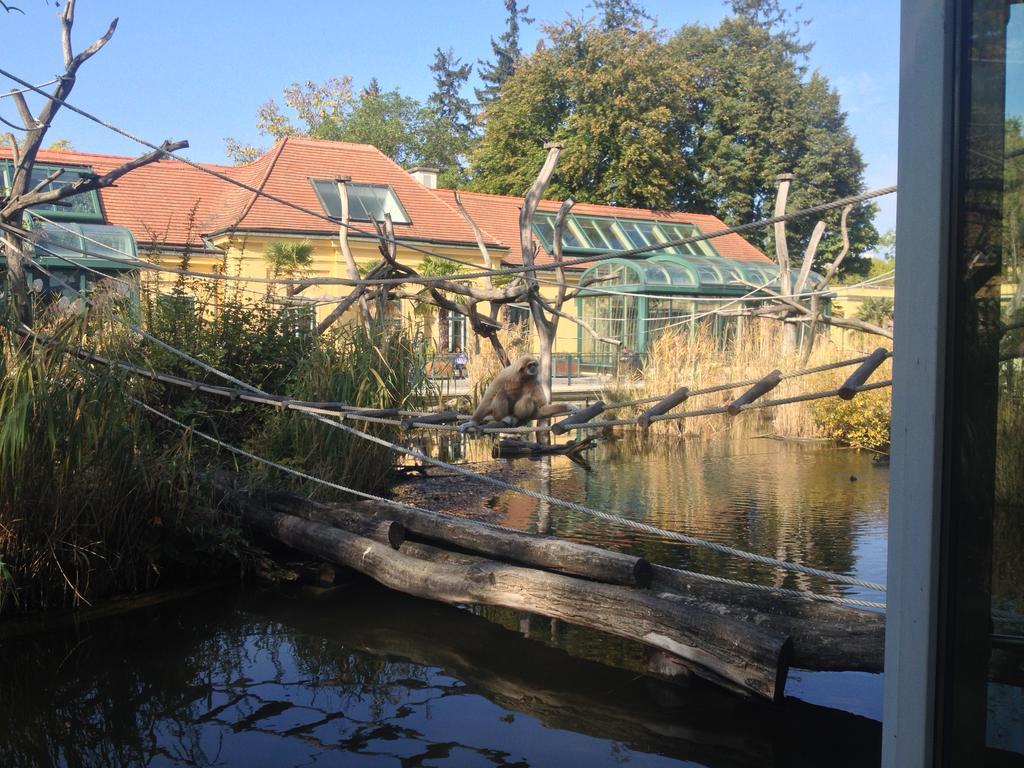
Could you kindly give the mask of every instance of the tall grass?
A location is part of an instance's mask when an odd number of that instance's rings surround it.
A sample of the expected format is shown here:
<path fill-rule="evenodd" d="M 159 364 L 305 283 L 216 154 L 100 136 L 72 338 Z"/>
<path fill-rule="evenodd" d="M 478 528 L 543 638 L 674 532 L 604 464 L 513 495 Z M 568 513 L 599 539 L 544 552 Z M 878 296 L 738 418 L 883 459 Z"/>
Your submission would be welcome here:
<path fill-rule="evenodd" d="M 286 382 L 286 391 L 293 397 L 305 400 L 339 402 L 366 408 L 408 408 L 428 384 L 424 366 L 424 352 L 404 333 L 379 332 L 371 338 L 361 327 L 344 326 L 326 343 L 315 348 L 301 361 Z M 363 491 L 380 491 L 392 475 L 396 457 L 392 451 L 293 411 L 284 411 L 273 415 L 253 442 L 258 451 L 311 474 Z M 340 495 L 323 486 L 306 481 L 270 476 L 271 469 L 258 470 L 257 479 L 264 483 L 286 484 L 312 497 L 335 498 Z M 393 442 L 400 437 L 394 427 L 370 423 L 356 424 L 358 428 Z"/>
<path fill-rule="evenodd" d="M 0 331 L 3 363 L 0 373 L 0 559 L 3 563 L 0 610 L 79 605 L 107 592 L 142 590 L 155 584 L 167 553 L 190 546 L 183 541 L 203 525 L 194 517 L 201 506 L 188 438 L 180 434 L 172 440 L 162 441 L 129 397 L 142 394 L 141 388 L 115 369 L 90 369 L 55 346 L 37 344 L 19 352 L 18 339 Z M 60 323 L 51 333 L 63 344 L 76 345 L 84 341 L 83 324 L 77 319 Z"/>
<path fill-rule="evenodd" d="M 692 390 L 730 382 L 760 378 L 776 368 L 785 371 L 817 366 L 854 356 L 848 351 L 843 353 L 826 339 L 819 339 L 809 360 L 803 365 L 798 352 L 788 356 L 781 355 L 780 325 L 771 321 L 746 322 L 743 332 L 731 347 L 724 349 L 707 324 L 701 325 L 692 333 L 687 329 L 663 334 L 651 344 L 642 378 L 635 380 L 620 380 L 603 394 L 607 401 L 622 402 L 669 393 L 685 386 Z M 666 436 L 713 435 L 729 430 L 755 434 L 771 433 L 782 436 L 808 438 L 831 438 L 859 447 L 881 450 L 888 446 L 889 393 L 884 390 L 862 393 L 840 409 L 835 399 L 798 403 L 747 412 L 735 417 L 721 415 L 655 422 L 651 427 L 652 434 Z M 853 367 L 785 380 L 763 399 L 776 399 L 839 387 Z M 742 388 L 694 397 L 683 408 L 697 410 L 727 404 L 744 392 Z M 638 415 L 652 404 L 645 404 L 618 410 L 616 418 Z M 874 373 L 873 380 L 888 378 L 890 369 L 887 364 Z M 865 338 L 866 350 L 878 345 Z"/>
<path fill-rule="evenodd" d="M 346 329 L 318 339 L 271 300 L 207 294 L 192 302 L 183 288 L 170 300 L 145 298 L 136 306 L 115 293 L 94 292 L 89 307 L 39 309 L 38 329 L 55 341 L 25 347 L 0 324 L 0 612 L 82 604 L 104 594 L 145 590 L 160 580 L 201 569 L 218 568 L 243 556 L 247 546 L 236 519 L 221 509 L 221 495 L 210 480 L 226 469 L 266 486 L 295 486 L 285 475 L 246 463 L 139 409 L 135 398 L 228 442 L 254 449 L 266 457 L 361 490 L 380 490 L 395 468 L 394 454 L 296 413 L 206 395 L 133 378 L 118 369 L 83 362 L 64 350 L 81 347 L 149 367 L 205 380 L 213 375 L 145 341 L 112 320 L 112 313 L 135 314 L 151 332 L 192 355 L 266 390 L 304 399 L 339 401 L 363 407 L 405 407 L 424 385 L 423 355 L 405 333 L 376 328 L 372 337 L 360 329 Z M 370 430 L 394 438 L 393 431 L 375 427 Z"/>

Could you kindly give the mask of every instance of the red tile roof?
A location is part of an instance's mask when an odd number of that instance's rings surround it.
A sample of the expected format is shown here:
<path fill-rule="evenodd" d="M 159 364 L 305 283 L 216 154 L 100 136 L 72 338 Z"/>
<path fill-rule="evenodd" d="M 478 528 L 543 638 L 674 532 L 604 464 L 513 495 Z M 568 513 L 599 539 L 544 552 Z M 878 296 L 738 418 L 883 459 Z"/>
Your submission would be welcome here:
<path fill-rule="evenodd" d="M 163 160 L 136 169 L 99 193 L 108 222 L 130 228 L 139 242 L 201 246 L 201 236 L 232 230 L 334 235 L 337 225 L 320 217 L 292 208 L 173 160 Z M 431 242 L 476 245 L 473 231 L 448 200 L 419 184 L 403 169 L 373 146 L 290 137 L 278 141 L 273 148 L 257 160 L 242 166 L 201 165 L 315 213 L 324 212 L 310 180 L 350 176 L 354 182 L 390 184 L 409 215 L 410 225 L 395 224 L 398 238 Z M 104 174 L 131 158 L 73 152 L 41 151 L 37 162 L 89 166 L 97 173 Z M 353 222 L 355 227 L 372 231 L 370 223 Z M 489 245 L 497 245 L 497 240 L 484 232 Z M 10 157 L 10 150 L 0 148 L 0 157 Z"/>
<path fill-rule="evenodd" d="M 467 210 L 479 226 L 499 238 L 500 242 L 511 249 L 505 261 L 511 264 L 522 264 L 522 256 L 519 235 L 519 214 L 524 199 L 518 197 L 470 192 L 459 190 L 460 197 Z M 581 203 L 577 203 L 571 211 L 576 214 L 662 221 L 695 225 L 701 233 L 705 233 L 727 228 L 726 224 L 713 215 L 669 212 Z M 732 259 L 773 263 L 765 254 L 737 234 L 729 234 L 710 239 L 710 243 L 721 256 Z M 542 200 L 538 207 L 540 211 L 557 212 L 562 201 Z M 552 259 L 540 242 L 537 262 L 542 264 Z M 436 190 L 454 200 L 454 190 Z"/>
<path fill-rule="evenodd" d="M 201 247 L 201 236 L 232 230 L 334 235 L 338 229 L 334 223 L 269 199 L 177 161 L 163 160 L 136 169 L 99 193 L 108 222 L 130 228 L 139 243 Z M 410 225 L 395 225 L 399 238 L 440 243 L 475 244 L 474 234 L 455 207 L 452 190 L 428 190 L 374 146 L 290 137 L 278 141 L 264 156 L 243 166 L 201 165 L 315 213 L 324 212 L 310 180 L 350 176 L 354 182 L 390 184 L 409 215 Z M 518 224 L 522 198 L 462 191 L 460 195 L 468 211 L 483 231 L 487 244 L 502 249 L 493 255 L 510 264 L 522 264 Z M 579 203 L 573 208 L 574 213 L 694 224 L 704 233 L 726 227 L 716 216 L 656 211 Z M 41 163 L 90 166 L 98 174 L 106 173 L 131 158 L 73 152 L 40 151 L 37 160 Z M 729 234 L 710 241 L 715 250 L 725 258 L 769 262 L 768 257 L 737 234 Z M 541 211 L 557 212 L 561 201 L 541 201 Z M 541 246 L 538 260 L 543 263 L 551 259 Z M 0 147 L 0 158 L 10 157 L 10 149 Z M 371 224 L 356 222 L 355 226 L 369 230 Z"/>

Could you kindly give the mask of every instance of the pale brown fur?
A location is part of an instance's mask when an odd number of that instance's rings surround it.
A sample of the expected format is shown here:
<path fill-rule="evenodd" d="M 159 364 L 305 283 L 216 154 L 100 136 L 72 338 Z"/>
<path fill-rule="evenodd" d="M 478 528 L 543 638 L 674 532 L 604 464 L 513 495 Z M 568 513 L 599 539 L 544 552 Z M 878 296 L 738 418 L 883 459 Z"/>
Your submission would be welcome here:
<path fill-rule="evenodd" d="M 501 371 L 489 385 L 471 419 L 460 426 L 463 432 L 491 422 L 500 422 L 506 426 L 515 426 L 537 418 L 542 418 L 571 410 L 568 406 L 549 404 L 539 379 L 539 361 L 533 355 L 522 355 Z"/>

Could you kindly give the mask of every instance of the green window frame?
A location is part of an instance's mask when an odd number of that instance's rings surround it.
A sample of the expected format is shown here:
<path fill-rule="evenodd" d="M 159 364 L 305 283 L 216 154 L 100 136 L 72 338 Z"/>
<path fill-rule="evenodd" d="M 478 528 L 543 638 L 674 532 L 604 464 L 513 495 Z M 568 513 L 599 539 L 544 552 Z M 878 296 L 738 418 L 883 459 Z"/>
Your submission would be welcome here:
<path fill-rule="evenodd" d="M 99 193 L 93 190 L 74 195 L 61 201 L 57 204 L 45 204 L 33 206 L 28 209 L 55 220 L 66 221 L 98 223 L 106 222 Z M 66 186 L 84 176 L 95 176 L 91 166 L 47 163 L 34 163 L 29 184 L 29 190 L 59 169 L 64 171 L 58 178 L 48 183 L 41 192 Z M 13 183 L 14 171 L 13 161 L 3 159 L 0 163 L 5 194 L 9 191 Z"/>
<path fill-rule="evenodd" d="M 688 238 L 700 234 L 700 230 L 693 224 L 664 222 L 653 220 L 569 214 L 563 228 L 563 249 L 585 253 L 604 253 L 630 250 Z M 548 252 L 553 252 L 555 214 L 548 212 L 535 213 L 533 227 L 534 233 L 541 241 Z M 674 254 L 717 257 L 719 255 L 707 240 L 678 246 L 667 246 L 654 253 Z"/>

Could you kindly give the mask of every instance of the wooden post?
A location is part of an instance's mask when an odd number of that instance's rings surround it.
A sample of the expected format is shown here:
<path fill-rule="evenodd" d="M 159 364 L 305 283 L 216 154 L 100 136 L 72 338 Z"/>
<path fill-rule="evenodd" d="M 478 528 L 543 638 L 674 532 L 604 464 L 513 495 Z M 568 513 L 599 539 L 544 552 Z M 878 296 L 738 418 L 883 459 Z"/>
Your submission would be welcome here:
<path fill-rule="evenodd" d="M 572 425 L 586 423 L 604 411 L 606 406 L 603 401 L 599 400 L 586 408 L 575 412 L 565 419 L 553 425 L 551 429 L 554 434 L 559 435 L 566 433 L 572 429 Z"/>
<path fill-rule="evenodd" d="M 790 296 L 792 285 L 785 221 L 774 224 L 774 238 L 779 270 L 779 293 L 784 296 Z M 793 173 L 784 173 L 777 176 L 778 185 L 773 217 L 777 217 L 785 215 L 791 182 L 794 178 Z M 791 353 L 795 348 L 796 328 L 790 324 L 783 324 L 782 354 L 786 355 Z"/>
<path fill-rule="evenodd" d="M 874 371 L 890 356 L 889 350 L 880 347 L 875 349 L 868 358 L 850 375 L 839 389 L 838 394 L 841 399 L 850 400 L 858 393 L 859 387 L 863 385 Z"/>
<path fill-rule="evenodd" d="M 728 413 L 732 416 L 736 416 L 741 412 L 742 406 L 751 403 L 776 387 L 781 381 L 781 371 L 777 369 L 768 374 L 755 384 L 749 389 L 727 406 Z"/>
<path fill-rule="evenodd" d="M 667 412 L 686 401 L 690 394 L 689 388 L 684 386 L 667 396 L 652 407 L 645 411 L 638 419 L 638 425 L 643 429 L 649 428 L 651 420 L 654 416 L 661 415 Z"/>

